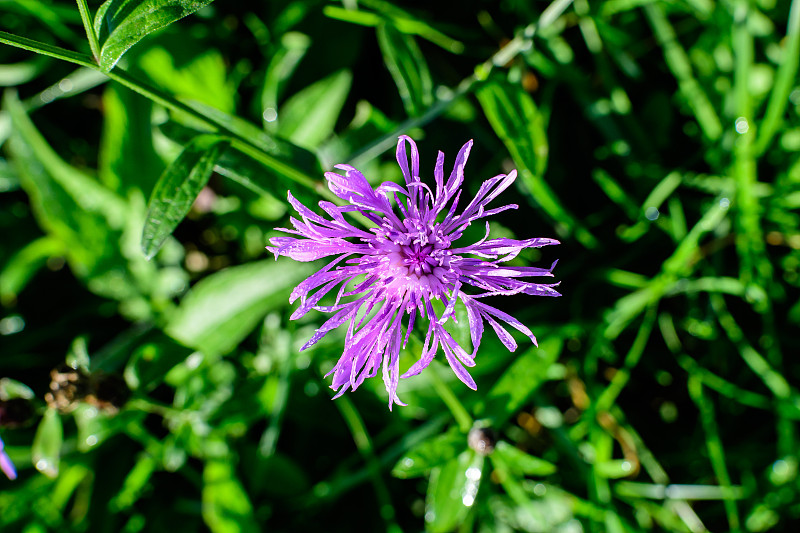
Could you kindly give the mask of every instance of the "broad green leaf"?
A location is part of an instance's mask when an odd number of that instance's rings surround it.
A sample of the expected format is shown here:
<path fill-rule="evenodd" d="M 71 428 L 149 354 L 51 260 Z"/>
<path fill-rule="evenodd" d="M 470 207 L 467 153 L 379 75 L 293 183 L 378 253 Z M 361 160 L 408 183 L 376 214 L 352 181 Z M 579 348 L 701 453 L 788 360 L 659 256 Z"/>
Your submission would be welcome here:
<path fill-rule="evenodd" d="M 94 29 L 102 44 L 99 61 L 100 67 L 107 71 L 113 68 L 125 52 L 147 35 L 165 27 L 211 3 L 214 0 L 107 0 L 98 10 L 95 17 Z"/>
<path fill-rule="evenodd" d="M 164 329 L 167 333 L 185 345 L 212 355 L 229 352 L 249 333 L 253 330 L 270 309 L 284 305 L 288 302 L 288 293 L 292 287 L 314 271 L 314 266 L 306 263 L 295 263 L 290 267 L 270 259 L 229 268 L 214 274 L 197 283 L 183 299 L 177 311 Z"/>
<path fill-rule="evenodd" d="M 159 39 L 163 46 L 152 46 L 136 58 L 136 63 L 155 84 L 181 100 L 201 102 L 227 113 L 234 113 L 236 93 L 236 88 L 228 76 L 225 60 L 218 49 L 208 48 L 190 55 L 177 56 L 170 47 L 178 47 L 182 44 L 176 37 L 171 39 Z"/>
<path fill-rule="evenodd" d="M 409 450 L 396 464 L 392 471 L 393 476 L 400 478 L 411 478 L 421 476 L 433 468 L 441 465 L 457 456 L 467 448 L 467 437 L 454 427 L 445 433 L 434 436 L 418 444 Z"/>
<path fill-rule="evenodd" d="M 486 396 L 484 402 L 475 408 L 476 415 L 493 419 L 493 427 L 501 427 L 503 423 L 516 413 L 547 378 L 547 370 L 557 359 L 563 346 L 563 341 L 557 337 L 552 337 L 540 342 L 539 347 L 532 347 L 515 360 L 513 364 L 504 372 Z"/>
<path fill-rule="evenodd" d="M 277 127 L 277 120 L 278 100 L 282 90 L 311 45 L 311 40 L 307 35 L 297 32 L 288 32 L 282 35 L 277 49 L 273 53 L 266 71 L 261 96 L 261 104 L 263 124 L 268 131 L 275 131 Z"/>
<path fill-rule="evenodd" d="M 428 487 L 425 515 L 427 530 L 433 533 L 446 533 L 454 530 L 457 525 L 463 521 L 476 498 L 483 470 L 484 456 L 477 454 L 471 450 L 467 450 L 450 460 L 442 466 L 433 469 Z"/>
<path fill-rule="evenodd" d="M 526 453 L 511 445 L 504 441 L 500 441 L 493 452 L 492 456 L 499 455 L 505 463 L 512 471 L 534 476 L 546 476 L 552 474 L 557 470 L 555 465 L 549 462 Z"/>
<path fill-rule="evenodd" d="M 139 189 L 145 199 L 149 196 L 158 178 L 164 170 L 164 165 L 154 150 L 151 118 L 153 106 L 152 102 L 130 90 L 115 84 L 110 84 L 103 93 L 103 128 L 99 156 L 99 177 L 108 188 L 123 194 L 130 189 Z"/>
<path fill-rule="evenodd" d="M 202 508 L 202 513 L 205 523 L 213 533 L 245 533 L 250 532 L 257 533 L 260 529 L 253 515 L 253 507 L 243 486 L 237 477 L 231 459 L 211 459 L 206 463 L 203 471 Z"/>
<path fill-rule="evenodd" d="M 342 70 L 306 87 L 287 100 L 281 107 L 278 116 L 278 134 L 296 144 L 311 149 L 315 148 L 332 134 L 335 125 L 350 90 L 353 75 L 347 70 Z"/>
<path fill-rule="evenodd" d="M 553 221 L 561 225 L 581 243 L 588 248 L 596 248 L 598 242 L 565 207 L 544 178 L 549 150 L 544 119 L 530 95 L 518 84 L 513 84 L 496 77 L 481 87 L 476 94 L 487 118 L 498 137 L 502 140 L 513 159 L 519 173 L 519 178 L 529 194 L 531 202 L 542 209 Z"/>
<path fill-rule="evenodd" d="M 54 478 L 58 476 L 59 469 L 61 448 L 63 439 L 63 431 L 62 422 L 60 416 L 56 410 L 52 408 L 48 408 L 38 426 L 32 445 L 31 450 L 32 462 L 36 469 L 49 477 Z"/>
<path fill-rule="evenodd" d="M 13 132 L 8 144 L 11 161 L 29 198 L 38 223 L 48 234 L 61 243 L 74 274 L 88 282 L 90 289 L 105 296 L 121 298 L 136 290 L 126 278 L 126 262 L 119 251 L 119 240 L 126 221 L 127 206 L 121 198 L 87 175 L 64 162 L 53 150 L 38 131 L 13 93 L 7 92 L 4 99 L 4 107 L 9 112 L 13 127 Z"/>
<path fill-rule="evenodd" d="M 227 139 L 216 135 L 208 134 L 198 136 L 189 143 L 178 157 L 164 172 L 156 184 L 150 199 L 142 235 L 142 249 L 148 259 L 153 257 L 167 238 L 188 213 L 194 200 L 208 181 L 218 158 L 231 142 Z"/>
<path fill-rule="evenodd" d="M 432 80 L 425 59 L 412 36 L 402 33 L 392 26 L 387 24 L 380 24 L 377 29 L 377 35 L 384 61 L 396 84 L 407 113 L 411 116 L 418 116 L 433 103 Z"/>
<path fill-rule="evenodd" d="M 0 300 L 5 306 L 13 303 L 17 297 L 40 268 L 44 266 L 49 258 L 60 255 L 64 255 L 67 251 L 62 241 L 52 237 L 46 236 L 30 242 L 10 258 L 0 272 Z"/>

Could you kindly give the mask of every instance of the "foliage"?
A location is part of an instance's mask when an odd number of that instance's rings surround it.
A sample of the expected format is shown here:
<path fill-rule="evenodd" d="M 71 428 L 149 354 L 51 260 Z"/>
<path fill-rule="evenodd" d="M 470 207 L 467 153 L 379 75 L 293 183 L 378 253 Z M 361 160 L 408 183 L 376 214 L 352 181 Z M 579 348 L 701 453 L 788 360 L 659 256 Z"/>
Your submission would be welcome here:
<path fill-rule="evenodd" d="M 790 531 L 800 518 L 798 468 L 800 277 L 800 83 L 800 1 L 608 0 L 466 2 L 455 11 L 437 3 L 390 3 L 384 0 L 240 2 L 141 0 L 90 2 L 8 0 L 0 4 L 0 84 L 5 88 L 0 111 L 0 304 L 0 431 L 20 478 L 0 481 L 1 531 L 417 531 Z M 408 407 L 388 412 L 380 379 L 331 403 L 325 375 L 341 353 L 341 334 L 298 353 L 324 315 L 290 321 L 289 292 L 317 266 L 269 258 L 263 248 L 274 227 L 288 224 L 286 189 L 309 206 L 328 198 L 321 176 L 336 163 L 349 162 L 375 182 L 400 179 L 390 151 L 404 132 L 419 141 L 424 169 L 432 168 L 437 147 L 452 155 L 469 137 L 476 140 L 467 171 L 470 193 L 497 168 L 519 169 L 514 212 L 505 212 L 492 227 L 494 236 L 557 236 L 562 247 L 523 254 L 519 264 L 560 260 L 555 272 L 564 298 L 534 302 L 522 296 L 508 298 L 509 311 L 530 326 L 541 342 L 509 354 L 496 338 L 485 339 L 473 371 L 479 390 L 473 393 L 435 365 L 398 388 Z M 400 362 L 408 369 L 423 345 L 413 334 Z"/>

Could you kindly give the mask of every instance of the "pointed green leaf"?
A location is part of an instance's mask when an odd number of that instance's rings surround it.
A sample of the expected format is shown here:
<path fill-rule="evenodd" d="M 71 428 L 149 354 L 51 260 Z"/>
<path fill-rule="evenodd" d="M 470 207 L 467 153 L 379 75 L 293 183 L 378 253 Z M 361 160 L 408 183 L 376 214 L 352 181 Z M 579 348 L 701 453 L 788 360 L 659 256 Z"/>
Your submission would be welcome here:
<path fill-rule="evenodd" d="M 9 112 L 13 129 L 8 145 L 11 162 L 30 201 L 38 223 L 48 234 L 61 243 L 74 274 L 92 283 L 91 288 L 98 293 L 115 296 L 101 287 L 101 279 L 118 280 L 124 275 L 120 272 L 126 263 L 119 250 L 119 239 L 129 209 L 123 200 L 96 180 L 63 161 L 38 131 L 14 93 L 8 90 L 3 100 L 5 109 Z M 115 290 L 120 291 L 119 282 Z"/>
<path fill-rule="evenodd" d="M 382 23 L 377 29 L 378 42 L 382 52 L 384 61 L 398 88 L 399 93 L 407 112 L 411 116 L 419 116 L 433 102 L 432 81 L 425 59 L 412 36 L 402 33 L 392 26 Z"/>
<path fill-rule="evenodd" d="M 341 70 L 305 88 L 289 98 L 281 108 L 278 117 L 278 134 L 296 144 L 311 149 L 315 148 L 332 134 L 335 125 L 350 90 L 353 75 L 347 70 Z"/>
<path fill-rule="evenodd" d="M 88 347 L 86 336 L 82 335 L 74 339 L 66 358 L 66 364 L 74 369 L 79 369 L 89 373 L 90 364 L 89 360 Z"/>
<path fill-rule="evenodd" d="M 151 119 L 153 103 L 144 97 L 120 85 L 109 84 L 103 94 L 103 128 L 99 156 L 99 178 L 110 189 L 123 194 L 133 189 L 140 189 L 144 198 L 149 197 L 158 178 L 164 170 L 164 165 L 154 149 L 153 130 Z M 136 161 L 135 166 L 130 161 Z"/>
<path fill-rule="evenodd" d="M 125 52 L 147 35 L 165 27 L 211 3 L 214 0 L 108 0 L 99 8 L 95 17 L 94 28 L 102 43 L 99 61 L 101 68 L 108 70 L 113 68 Z"/>
<path fill-rule="evenodd" d="M 395 477 L 402 478 L 420 477 L 433 468 L 439 466 L 457 456 L 467 448 L 467 437 L 454 427 L 443 434 L 434 436 L 420 443 L 409 450 L 396 464 L 392 472 Z"/>
<path fill-rule="evenodd" d="M 54 478 L 58 475 L 60 459 L 60 452 L 63 439 L 63 428 L 60 416 L 55 409 L 49 408 L 45 413 L 37 429 L 31 448 L 32 461 L 36 469 L 49 477 Z"/>
<path fill-rule="evenodd" d="M 142 239 L 142 249 L 148 260 L 155 255 L 163 243 L 189 211 L 193 202 L 208 181 L 218 158 L 231 142 L 226 138 L 210 134 L 205 134 L 196 137 L 187 145 L 179 156 L 164 172 L 155 186 L 148 205 L 148 211 L 144 224 Z"/>
<path fill-rule="evenodd" d="M 557 470 L 556 466 L 549 462 L 534 456 L 528 454 L 504 441 L 500 441 L 497 445 L 491 456 L 499 455 L 507 466 L 514 472 L 520 472 L 527 475 L 538 476 L 546 476 L 552 474 Z"/>
<path fill-rule="evenodd" d="M 253 515 L 253 507 L 243 486 L 236 476 L 232 462 L 227 459 L 212 459 L 207 462 L 203 471 L 202 512 L 205 523 L 213 533 L 257 533 L 260 529 Z"/>
<path fill-rule="evenodd" d="M 67 250 L 61 241 L 52 237 L 46 236 L 30 242 L 10 258 L 0 272 L 0 303 L 8 305 L 15 301 L 17 297 L 40 268 L 44 266 L 50 257 L 67 254 Z"/>
<path fill-rule="evenodd" d="M 436 467 L 432 472 L 427 492 L 426 511 L 425 515 L 427 530 L 433 533 L 444 533 L 452 531 L 463 521 L 475 500 L 483 471 L 484 456 L 476 454 L 471 450 L 467 450 L 440 467 Z"/>

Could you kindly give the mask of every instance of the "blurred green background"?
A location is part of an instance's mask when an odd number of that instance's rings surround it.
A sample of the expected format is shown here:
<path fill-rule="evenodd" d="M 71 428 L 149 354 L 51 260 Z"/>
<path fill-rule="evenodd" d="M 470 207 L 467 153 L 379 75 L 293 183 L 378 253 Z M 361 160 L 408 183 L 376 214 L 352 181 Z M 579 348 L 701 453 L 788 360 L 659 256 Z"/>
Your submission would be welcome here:
<path fill-rule="evenodd" d="M 7 532 L 271 531 L 606 532 L 796 531 L 799 519 L 798 440 L 800 361 L 800 212 L 800 0 L 609 0 L 398 2 L 379 0 L 241 2 L 200 0 L 0 1 L 0 232 L 0 433 L 19 472 L 18 480 L 0 479 L 0 530 Z M 342 352 L 341 330 L 305 352 L 297 351 L 326 317 L 319 312 L 291 322 L 290 289 L 320 266 L 273 259 L 263 246 L 288 219 L 287 188 L 309 207 L 327 196 L 321 175 L 338 163 L 353 163 L 374 183 L 402 177 L 392 152 L 400 133 L 414 136 L 421 150 L 423 179 L 431 180 L 437 149 L 452 161 L 463 142 L 475 139 L 464 186 L 470 194 L 488 177 L 517 168 L 521 177 L 503 199 L 521 207 L 494 218 L 494 236 L 557 237 L 562 246 L 523 253 L 523 263 L 546 266 L 559 257 L 560 300 L 514 296 L 492 303 L 526 323 L 539 338 L 539 349 L 524 341 L 514 354 L 487 333 L 473 372 L 479 391 L 471 392 L 441 363 L 400 384 L 399 395 L 409 406 L 388 411 L 383 383 L 376 378 L 333 402 L 325 375 Z M 412 338 L 400 361 L 406 369 L 419 355 L 421 340 Z"/>

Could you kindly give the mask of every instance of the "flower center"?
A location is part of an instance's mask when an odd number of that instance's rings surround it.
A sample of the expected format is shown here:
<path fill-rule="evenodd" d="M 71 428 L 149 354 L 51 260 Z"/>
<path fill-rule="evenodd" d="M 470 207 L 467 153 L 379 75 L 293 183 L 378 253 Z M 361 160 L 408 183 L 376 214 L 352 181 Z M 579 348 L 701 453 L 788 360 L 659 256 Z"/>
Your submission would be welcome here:
<path fill-rule="evenodd" d="M 429 228 L 427 231 L 410 231 L 406 233 L 393 235 L 388 242 L 384 241 L 381 248 L 384 253 L 384 279 L 391 278 L 390 286 L 402 293 L 407 291 L 422 292 L 437 298 L 444 292 L 444 284 L 449 258 L 446 242 L 437 240 Z"/>

